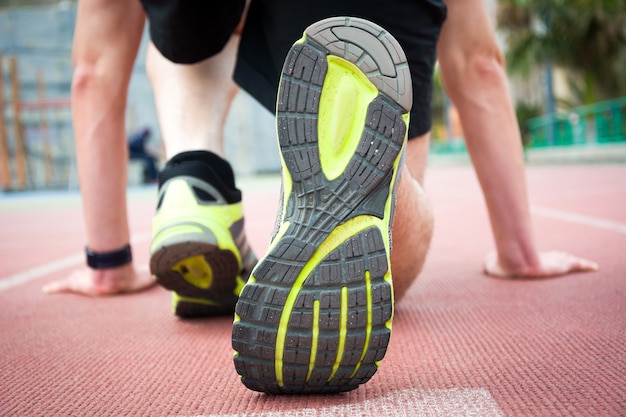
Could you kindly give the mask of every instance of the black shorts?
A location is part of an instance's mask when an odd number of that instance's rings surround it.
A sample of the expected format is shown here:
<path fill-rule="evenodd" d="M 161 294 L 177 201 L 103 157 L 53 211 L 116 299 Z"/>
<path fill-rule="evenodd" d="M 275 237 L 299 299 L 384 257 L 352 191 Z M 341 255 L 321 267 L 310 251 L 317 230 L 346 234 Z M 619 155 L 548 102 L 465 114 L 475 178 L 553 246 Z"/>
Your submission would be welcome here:
<path fill-rule="evenodd" d="M 236 82 L 271 112 L 275 112 L 276 98 L 281 70 L 288 50 L 310 24 L 328 17 L 345 15 L 364 18 L 380 25 L 396 38 L 406 53 L 411 72 L 413 88 L 413 100 L 409 130 L 409 139 L 424 134 L 431 129 L 433 74 L 436 57 L 436 46 L 442 24 L 446 15 L 446 8 L 442 0 L 252 0 L 241 39 L 234 78 Z M 179 63 L 193 63 L 212 56 L 222 49 L 239 21 L 244 7 L 244 0 L 229 0 L 224 2 L 204 1 L 142 0 L 150 21 L 150 33 L 156 46 L 166 58 Z"/>
<path fill-rule="evenodd" d="M 168 59 L 178 64 L 192 64 L 212 56 L 220 52 L 228 41 L 241 19 L 246 0 L 209 1 L 205 0 L 140 0 L 148 17 L 150 36 L 157 49 Z"/>

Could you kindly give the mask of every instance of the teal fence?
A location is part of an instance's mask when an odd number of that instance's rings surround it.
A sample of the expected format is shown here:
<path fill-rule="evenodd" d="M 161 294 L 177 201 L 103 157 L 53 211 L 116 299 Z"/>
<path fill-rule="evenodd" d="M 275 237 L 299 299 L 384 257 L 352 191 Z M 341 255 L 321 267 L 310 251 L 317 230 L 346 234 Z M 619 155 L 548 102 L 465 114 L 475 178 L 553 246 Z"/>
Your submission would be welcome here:
<path fill-rule="evenodd" d="M 566 111 L 534 118 L 529 120 L 530 138 L 528 146 L 535 147 L 599 143 L 626 142 L 626 96 L 615 100 L 596 103 L 592 105 L 573 108 Z"/>

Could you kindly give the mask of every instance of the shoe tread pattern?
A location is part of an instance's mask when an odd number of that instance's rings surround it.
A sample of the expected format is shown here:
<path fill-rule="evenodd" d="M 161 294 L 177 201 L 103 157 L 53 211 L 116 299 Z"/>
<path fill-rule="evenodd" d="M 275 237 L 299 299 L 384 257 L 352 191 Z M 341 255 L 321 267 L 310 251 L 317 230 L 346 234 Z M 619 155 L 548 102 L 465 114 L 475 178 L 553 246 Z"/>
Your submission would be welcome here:
<path fill-rule="evenodd" d="M 331 393 L 352 390 L 371 378 L 386 351 L 390 335 L 387 324 L 393 314 L 392 288 L 384 278 L 389 269 L 383 234 L 375 225 L 356 232 L 324 257 L 305 279 L 300 289 L 294 289 L 294 284 L 316 250 L 338 227 L 354 217 L 364 214 L 383 218 L 392 180 L 394 164 L 402 150 L 406 129 L 402 115 L 408 111 L 396 101 L 399 96 L 389 97 L 383 92 L 370 104 L 358 147 L 342 175 L 330 182 L 321 170 L 316 131 L 319 102 L 327 66 L 327 54 L 352 57 L 337 50 L 357 51 L 356 45 L 350 43 L 350 30 L 342 32 L 344 40 L 333 40 L 331 49 L 327 39 L 314 34 L 344 28 L 345 20 L 335 19 L 324 26 L 309 28 L 304 43 L 293 46 L 286 60 L 280 84 L 277 123 L 280 150 L 292 181 L 292 188 L 288 197 L 283 222 L 289 222 L 289 227 L 253 271 L 255 282 L 244 287 L 236 308 L 238 319 L 233 326 L 233 344 L 236 368 L 247 388 L 268 393 Z M 282 356 L 282 386 L 276 377 L 276 343 L 286 302 L 292 291 L 299 291 L 289 315 Z M 357 40 L 364 27 L 369 32 L 382 30 L 373 24 L 358 20 Z M 370 55 L 349 61 L 354 63 L 376 61 Z M 314 325 L 314 303 L 318 300 L 319 318 Z M 342 313 L 346 335 L 340 342 Z M 312 326 L 317 326 L 316 346 L 313 346 Z M 342 311 L 342 290 L 347 301 L 347 311 Z M 312 349 L 316 351 L 314 365 L 310 366 Z M 337 351 L 341 342 L 343 353 L 339 359 Z M 367 45 L 358 48 L 366 53 Z M 396 70 L 403 65 L 393 63 Z"/>
<path fill-rule="evenodd" d="M 189 300 L 187 301 L 179 300 L 175 302 L 174 311 L 177 316 L 187 318 L 212 316 L 232 314 L 238 298 L 235 292 L 237 284 L 237 276 L 241 274 L 245 280 L 249 272 L 242 271 L 236 255 L 232 251 L 218 248 L 216 237 L 210 229 L 203 224 L 185 219 L 173 222 L 158 232 L 163 233 L 169 228 L 174 229 L 178 226 L 193 226 L 203 233 L 189 233 L 171 236 L 152 249 L 150 260 L 150 270 L 159 285 Z M 186 268 L 188 264 L 184 261 L 201 255 L 211 269 L 213 277 L 212 284 L 206 288 L 200 288 L 187 281 L 175 267 Z M 225 200 L 212 186 L 196 178 L 182 177 L 176 179 L 183 179 L 193 191 L 198 204 L 204 205 L 219 204 L 226 204 Z M 250 252 L 243 229 L 243 218 L 231 225 L 230 232 L 240 248 L 244 248 L 246 256 Z M 165 183 L 160 191 L 160 202 L 164 199 L 169 183 Z M 202 191 L 204 196 L 210 196 L 213 201 L 208 204 L 198 195 L 198 191 Z M 195 303 L 190 299 L 199 300 Z"/>

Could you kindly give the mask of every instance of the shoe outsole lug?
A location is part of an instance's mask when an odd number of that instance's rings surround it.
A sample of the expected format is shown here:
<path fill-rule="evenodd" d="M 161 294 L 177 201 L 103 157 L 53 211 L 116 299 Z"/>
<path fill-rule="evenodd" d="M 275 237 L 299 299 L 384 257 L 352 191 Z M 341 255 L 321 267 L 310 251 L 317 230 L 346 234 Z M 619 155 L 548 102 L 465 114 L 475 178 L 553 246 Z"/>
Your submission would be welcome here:
<path fill-rule="evenodd" d="M 252 272 L 252 279 L 244 288 L 237 304 L 233 333 L 234 363 L 243 383 L 252 390 L 276 394 L 333 393 L 352 390 L 369 380 L 375 373 L 389 343 L 393 310 L 393 294 L 389 263 L 392 192 L 406 142 L 406 123 L 411 97 L 410 77 L 404 55 L 394 39 L 380 27 L 362 19 L 331 18 L 309 27 L 303 41 L 292 46 L 284 66 L 278 95 L 277 116 L 278 141 L 285 168 L 284 179 L 290 183 L 285 188 L 283 221 L 267 254 Z M 318 126 L 319 108 L 329 64 L 329 56 L 338 56 L 357 68 L 375 85 L 379 94 L 369 103 L 357 143 L 347 143 L 353 150 L 340 174 L 330 179 L 321 162 Z"/>
<path fill-rule="evenodd" d="M 256 260 L 246 240 L 242 216 L 241 203 L 229 205 L 211 185 L 197 178 L 180 175 L 163 184 L 160 190 L 160 204 L 153 223 L 153 241 L 151 246 L 150 269 L 158 284 L 172 292 L 173 310 L 177 316 L 186 318 L 233 314 L 240 290 Z M 209 202 L 197 196 L 198 189 L 213 199 Z"/>
<path fill-rule="evenodd" d="M 215 245 L 199 242 L 187 241 L 173 244 L 165 244 L 152 255 L 150 268 L 158 284 L 182 297 L 200 300 L 197 308 L 189 306 L 194 303 L 190 301 L 184 302 L 186 307 L 178 306 L 182 302 L 175 303 L 174 308 L 176 315 L 182 317 L 198 317 L 217 315 L 232 314 L 237 298 L 235 291 L 237 283 L 236 278 L 239 273 L 239 264 L 235 254 L 227 250 L 221 250 Z M 185 263 L 199 256 L 210 266 L 211 274 L 220 279 L 214 279 L 210 286 L 206 288 L 201 288 L 187 281 L 174 267 L 185 268 Z M 214 303 L 214 306 L 206 305 L 206 302 Z"/>

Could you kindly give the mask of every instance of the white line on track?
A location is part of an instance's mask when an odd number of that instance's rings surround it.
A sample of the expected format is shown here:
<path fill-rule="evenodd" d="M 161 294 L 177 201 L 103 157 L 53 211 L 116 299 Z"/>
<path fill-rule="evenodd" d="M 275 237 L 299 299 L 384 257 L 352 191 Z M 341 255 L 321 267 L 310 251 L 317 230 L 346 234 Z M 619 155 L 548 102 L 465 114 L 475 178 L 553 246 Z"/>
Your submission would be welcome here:
<path fill-rule="evenodd" d="M 23 285 L 32 281 L 46 276 L 58 271 L 66 269 L 78 265 L 86 259 L 83 251 L 48 263 L 40 266 L 34 267 L 7 277 L 0 278 L 0 292 L 5 291 L 18 286 Z M 151 237 L 151 233 L 143 233 L 135 236 L 132 240 L 132 244 L 138 244 L 149 240 Z"/>
<path fill-rule="evenodd" d="M 618 222 L 571 212 L 559 210 L 538 206 L 532 206 L 530 211 L 534 214 L 540 216 L 573 223 L 612 231 L 620 233 L 626 233 L 626 224 Z"/>
<path fill-rule="evenodd" d="M 61 270 L 77 265 L 84 260 L 83 252 L 53 261 L 0 279 L 0 292 L 19 286 Z M 618 222 L 566 211 L 533 205 L 530 210 L 535 215 L 553 219 L 597 228 L 626 234 L 626 224 Z M 133 245 L 147 241 L 151 237 L 149 233 L 145 233 L 133 237 Z"/>
<path fill-rule="evenodd" d="M 283 410 L 279 411 L 255 411 L 232 414 L 212 414 L 198 417 L 335 417 L 339 416 L 402 417 L 457 417 L 466 416 L 499 417 L 504 415 L 491 394 L 486 389 L 452 388 L 427 390 L 417 389 L 407 389 L 391 392 L 383 396 L 353 403 L 318 407 L 310 407 Z"/>

